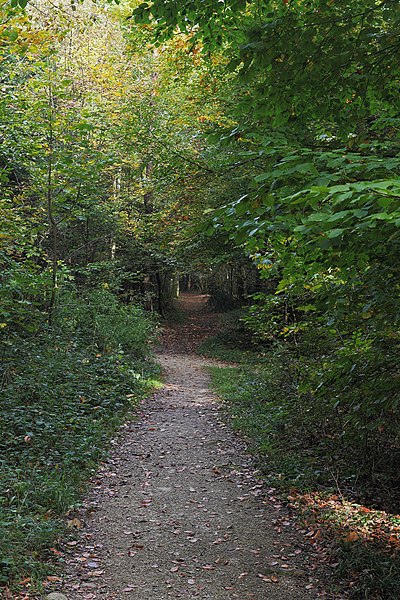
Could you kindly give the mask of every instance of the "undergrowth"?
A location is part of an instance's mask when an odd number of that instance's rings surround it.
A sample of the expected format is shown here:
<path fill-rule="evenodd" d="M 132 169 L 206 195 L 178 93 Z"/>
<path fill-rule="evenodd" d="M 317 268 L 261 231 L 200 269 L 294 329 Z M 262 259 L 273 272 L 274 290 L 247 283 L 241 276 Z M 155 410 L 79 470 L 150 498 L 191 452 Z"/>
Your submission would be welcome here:
<path fill-rule="evenodd" d="M 330 562 L 335 564 L 337 577 L 335 585 L 344 580 L 353 599 L 394 600 L 400 598 L 400 567 L 399 544 L 400 518 L 393 514 L 396 498 L 395 491 L 390 484 L 395 475 L 390 463 L 385 464 L 386 471 L 376 473 L 373 479 L 365 479 L 356 439 L 351 446 L 351 431 L 344 435 L 337 435 L 333 421 L 323 417 L 321 409 L 299 393 L 298 376 L 299 370 L 313 369 L 313 361 L 317 361 L 320 341 L 307 340 L 308 351 L 301 354 L 298 346 L 294 349 L 287 344 L 276 342 L 263 347 L 248 342 L 248 334 L 242 336 L 243 326 L 238 320 L 239 315 L 235 312 L 233 318 L 226 318 L 225 330 L 205 342 L 199 350 L 201 354 L 236 364 L 228 367 L 210 367 L 212 383 L 223 403 L 232 427 L 246 437 L 249 449 L 255 456 L 269 484 L 280 489 L 314 533 L 310 540 L 317 545 L 324 539 L 332 550 Z"/>
<path fill-rule="evenodd" d="M 40 587 L 44 578 L 55 569 L 51 559 L 55 559 L 54 546 L 65 526 L 63 516 L 78 504 L 85 488 L 85 483 L 105 453 L 108 440 L 127 414 L 151 388 L 156 371 L 149 352 L 149 345 L 155 326 L 140 308 L 120 305 L 110 293 L 100 290 L 79 299 L 73 295 L 64 298 L 57 315 L 57 321 L 52 328 L 42 326 L 34 335 L 4 338 L 2 350 L 2 383 L 0 391 L 1 418 L 0 425 L 0 585 L 12 585 L 17 589 L 19 580 L 29 578 L 32 586 Z"/>
<path fill-rule="evenodd" d="M 213 336 L 206 339 L 197 350 L 199 354 L 209 357 L 233 363 L 243 363 L 250 364 L 259 362 L 259 358 L 258 351 L 262 351 L 260 345 L 254 342 L 253 336 L 251 334 L 242 322 L 243 310 L 237 309 L 222 314 L 220 320 L 221 326 L 221 330 Z"/>

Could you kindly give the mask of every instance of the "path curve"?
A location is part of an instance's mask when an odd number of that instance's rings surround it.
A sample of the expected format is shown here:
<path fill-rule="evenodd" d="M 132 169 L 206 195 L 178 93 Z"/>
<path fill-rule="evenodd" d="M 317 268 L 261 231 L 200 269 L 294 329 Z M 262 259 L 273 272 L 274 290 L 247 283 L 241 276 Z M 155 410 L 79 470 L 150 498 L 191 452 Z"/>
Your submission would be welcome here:
<path fill-rule="evenodd" d="M 157 356 L 165 375 L 164 387 L 143 404 L 139 418 L 128 424 L 110 459 L 100 472 L 96 485 L 87 499 L 79 550 L 73 547 L 63 591 L 69 599 L 134 600 L 165 600 L 171 598 L 210 600 L 298 600 L 311 598 L 306 588 L 308 581 L 299 564 L 302 553 L 294 531 L 276 526 L 282 519 L 282 508 L 269 501 L 245 451 L 243 443 L 220 421 L 218 405 L 209 388 L 209 379 L 204 367 L 211 362 L 192 354 L 177 353 L 174 342 L 174 351 L 166 349 Z M 172 338 L 179 342 L 179 333 Z"/>

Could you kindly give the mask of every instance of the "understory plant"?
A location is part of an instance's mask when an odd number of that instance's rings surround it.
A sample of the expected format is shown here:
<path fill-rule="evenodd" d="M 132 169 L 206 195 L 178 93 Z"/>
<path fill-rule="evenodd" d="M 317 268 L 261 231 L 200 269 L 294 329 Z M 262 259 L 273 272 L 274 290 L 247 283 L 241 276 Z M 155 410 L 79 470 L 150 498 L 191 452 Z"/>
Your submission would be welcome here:
<path fill-rule="evenodd" d="M 87 480 L 106 451 L 107 441 L 126 416 L 151 388 L 156 372 L 148 346 L 155 330 L 155 323 L 147 317 L 140 307 L 123 305 L 107 290 L 102 289 L 79 296 L 72 290 L 60 298 L 60 307 L 54 327 L 43 326 L 33 335 L 13 336 L 2 342 L 2 381 L 0 391 L 1 418 L 0 423 L 0 586 L 26 577 L 38 586 L 53 569 L 50 557 L 55 558 L 54 547 L 64 527 L 64 515 L 78 505 Z"/>
<path fill-rule="evenodd" d="M 246 440 L 269 485 L 278 488 L 310 530 L 314 544 L 328 544 L 330 561 L 334 566 L 333 587 L 338 592 L 344 585 L 350 586 L 352 598 L 397 599 L 399 592 L 399 528 L 398 507 L 399 495 L 398 464 L 399 456 L 398 435 L 399 425 L 396 407 L 399 354 L 398 339 L 393 334 L 386 336 L 367 336 L 365 331 L 341 332 L 321 326 L 316 315 L 308 319 L 308 326 L 297 327 L 295 317 L 304 322 L 304 298 L 296 300 L 293 295 L 285 300 L 291 309 L 284 308 L 285 299 L 273 297 L 265 313 L 254 305 L 242 319 L 258 339 L 252 351 L 232 353 L 232 348 L 241 343 L 241 327 L 231 323 L 229 334 L 222 332 L 204 344 L 202 351 L 224 360 L 234 360 L 232 367 L 211 367 L 212 380 L 231 424 Z M 262 308 L 268 305 L 268 299 L 262 296 Z"/>

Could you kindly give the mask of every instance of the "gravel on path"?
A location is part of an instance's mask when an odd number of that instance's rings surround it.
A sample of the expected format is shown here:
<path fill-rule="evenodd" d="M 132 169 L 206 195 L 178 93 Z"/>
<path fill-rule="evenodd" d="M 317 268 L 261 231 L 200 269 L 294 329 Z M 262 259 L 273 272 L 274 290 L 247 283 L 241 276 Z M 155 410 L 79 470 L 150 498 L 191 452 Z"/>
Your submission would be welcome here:
<path fill-rule="evenodd" d="M 266 493 L 243 443 L 221 420 L 218 404 L 209 388 L 209 378 L 204 368 L 210 361 L 195 355 L 177 352 L 178 331 L 172 349 L 165 348 L 157 357 L 164 371 L 164 387 L 143 403 L 137 419 L 125 425 L 123 433 L 115 444 L 109 460 L 103 466 L 85 503 L 85 511 L 75 520 L 79 530 L 79 542 L 70 542 L 67 570 L 62 591 L 69 600 L 165 600 L 173 598 L 208 600 L 299 600 L 313 597 L 305 570 L 301 539 L 289 520 L 285 520 L 283 507 Z"/>

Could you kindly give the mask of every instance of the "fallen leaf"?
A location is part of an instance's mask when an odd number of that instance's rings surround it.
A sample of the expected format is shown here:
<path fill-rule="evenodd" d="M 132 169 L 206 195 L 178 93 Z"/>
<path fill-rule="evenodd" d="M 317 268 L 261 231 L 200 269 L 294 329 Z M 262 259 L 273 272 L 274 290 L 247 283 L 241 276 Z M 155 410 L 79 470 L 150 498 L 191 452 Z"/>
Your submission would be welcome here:
<path fill-rule="evenodd" d="M 348 542 L 353 542 L 358 540 L 359 538 L 359 536 L 357 532 L 353 531 L 344 537 L 343 541 Z"/>
<path fill-rule="evenodd" d="M 80 529 L 83 527 L 83 523 L 78 518 L 74 518 L 67 521 L 67 526 L 71 528 L 76 528 Z"/>
<path fill-rule="evenodd" d="M 277 577 L 273 575 L 269 576 L 259 573 L 258 572 L 258 577 L 262 579 L 263 581 L 267 582 L 271 582 L 276 583 L 279 581 Z"/>

